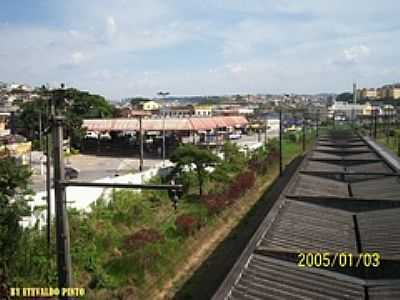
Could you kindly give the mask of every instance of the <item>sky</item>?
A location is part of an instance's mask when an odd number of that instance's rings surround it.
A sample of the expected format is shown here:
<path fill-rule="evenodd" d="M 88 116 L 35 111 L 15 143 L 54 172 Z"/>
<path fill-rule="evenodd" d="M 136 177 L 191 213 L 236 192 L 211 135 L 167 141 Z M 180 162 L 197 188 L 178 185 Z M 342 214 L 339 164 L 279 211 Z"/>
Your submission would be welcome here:
<path fill-rule="evenodd" d="M 62 81 L 68 87 L 74 87 L 103 95 L 112 100 L 136 96 L 155 97 L 158 91 L 169 91 L 172 96 L 197 95 L 309 93 L 350 91 L 354 80 L 361 87 L 376 87 L 388 83 L 398 82 L 400 75 L 400 0 L 333 0 L 329 1 L 313 0 L 183 0 L 83 0 L 2 0 L 0 12 L 0 81 L 22 83 L 38 86 L 45 84 L 58 87 Z"/>

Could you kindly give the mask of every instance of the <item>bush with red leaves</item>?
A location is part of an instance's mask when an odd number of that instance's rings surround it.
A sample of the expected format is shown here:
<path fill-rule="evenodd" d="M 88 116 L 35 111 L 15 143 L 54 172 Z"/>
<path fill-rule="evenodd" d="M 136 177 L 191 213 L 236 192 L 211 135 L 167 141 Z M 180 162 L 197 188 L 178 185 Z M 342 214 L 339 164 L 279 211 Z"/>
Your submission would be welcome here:
<path fill-rule="evenodd" d="M 256 180 L 256 176 L 255 171 L 251 170 L 237 176 L 224 193 L 216 195 L 209 195 L 202 198 L 208 210 L 209 214 L 216 214 L 222 211 L 223 209 L 232 204 L 239 198 L 245 194 L 248 190 L 254 186 Z"/>
<path fill-rule="evenodd" d="M 124 242 L 126 249 L 133 251 L 141 249 L 145 247 L 146 245 L 158 242 L 164 240 L 164 236 L 158 231 L 154 229 L 141 229 L 139 230 L 133 234 L 127 237 Z"/>
<path fill-rule="evenodd" d="M 226 193 L 224 193 L 220 195 L 209 195 L 205 197 L 203 197 L 203 201 L 210 215 L 216 214 L 220 212 L 226 207 L 230 204 L 230 202 L 227 197 Z"/>
<path fill-rule="evenodd" d="M 199 229 L 200 225 L 199 219 L 195 216 L 190 214 L 182 214 L 176 218 L 175 224 L 178 231 L 179 232 L 186 236 L 192 235 L 193 234 Z"/>
<path fill-rule="evenodd" d="M 247 190 L 251 188 L 254 184 L 256 179 L 255 172 L 253 171 L 248 171 L 244 173 L 237 176 L 233 183 L 230 186 L 227 193 L 228 198 L 232 200 L 233 198 L 234 200 L 245 194 Z"/>

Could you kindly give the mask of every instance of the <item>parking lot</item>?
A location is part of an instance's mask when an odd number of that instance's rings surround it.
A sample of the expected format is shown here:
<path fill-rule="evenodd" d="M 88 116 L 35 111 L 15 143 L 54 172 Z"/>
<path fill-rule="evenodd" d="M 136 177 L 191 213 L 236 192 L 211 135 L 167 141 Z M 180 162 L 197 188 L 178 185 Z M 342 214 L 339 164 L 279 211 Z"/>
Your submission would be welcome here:
<path fill-rule="evenodd" d="M 121 157 L 98 155 L 77 154 L 65 158 L 66 166 L 71 166 L 79 170 L 79 180 L 92 181 L 103 178 L 124 175 L 130 173 L 134 173 L 139 171 L 139 159 L 137 153 L 132 157 Z M 34 173 L 32 177 L 33 183 L 33 188 L 35 192 L 41 191 L 45 190 L 45 183 L 46 169 L 44 165 L 45 161 L 44 159 L 43 162 L 42 175 L 39 161 L 42 154 L 38 152 L 33 153 L 32 166 Z M 264 143 L 265 136 L 263 132 L 262 134 L 244 135 L 239 139 L 232 140 L 232 142 L 236 143 L 241 146 L 246 146 L 251 147 L 259 143 Z M 162 159 L 152 156 L 150 157 L 145 155 L 144 160 L 144 170 L 153 167 L 158 164 L 162 163 Z M 269 138 L 276 136 L 275 134 L 268 134 Z"/>

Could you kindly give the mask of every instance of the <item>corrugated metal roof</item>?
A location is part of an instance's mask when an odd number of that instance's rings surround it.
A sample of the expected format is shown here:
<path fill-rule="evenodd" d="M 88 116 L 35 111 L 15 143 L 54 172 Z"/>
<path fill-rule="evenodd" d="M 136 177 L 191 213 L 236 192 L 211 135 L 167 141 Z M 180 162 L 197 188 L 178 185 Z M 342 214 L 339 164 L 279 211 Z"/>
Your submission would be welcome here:
<path fill-rule="evenodd" d="M 347 183 L 340 182 L 332 179 L 324 178 L 318 176 L 299 174 L 294 178 L 294 182 L 291 189 L 289 190 L 288 194 L 296 196 L 317 196 L 322 197 L 327 196 L 348 197 L 348 187 Z"/>
<path fill-rule="evenodd" d="M 396 300 L 400 299 L 400 283 L 395 284 L 380 286 L 376 286 L 368 288 L 369 300 Z"/>
<path fill-rule="evenodd" d="M 208 130 L 218 128 L 242 126 L 245 126 L 248 122 L 246 118 L 242 116 L 219 116 L 221 117 L 195 118 L 181 118 L 177 119 L 167 118 L 165 120 L 161 119 L 142 119 L 142 127 L 144 131 L 148 131 L 152 130 L 157 131 L 164 129 L 170 131 Z M 93 131 L 139 131 L 139 119 L 131 119 L 90 119 L 84 120 L 82 126 L 88 130 Z"/>
<path fill-rule="evenodd" d="M 383 178 L 367 180 L 365 181 L 352 183 L 351 187 L 353 192 L 354 197 L 361 198 L 389 199 L 394 200 L 400 200 L 400 184 L 399 177 L 383 177 Z"/>
<path fill-rule="evenodd" d="M 322 171 L 320 170 L 335 172 L 344 172 L 344 166 L 337 164 L 324 162 L 307 160 L 305 165 L 304 163 L 304 165 L 303 169 L 307 171 Z"/>
<path fill-rule="evenodd" d="M 262 223 L 232 270 L 228 275 L 213 299 L 400 299 L 400 270 L 395 270 L 400 263 L 400 179 L 382 158 L 360 138 L 342 137 L 336 136 L 332 139 L 326 138 L 318 143 L 313 151 L 307 156 Z M 328 252 L 332 253 L 349 252 L 356 254 L 364 252 L 379 252 L 384 260 L 380 269 L 362 268 L 356 271 L 350 268 L 326 269 L 297 267 L 292 254 L 299 252 Z M 364 175 L 369 172 L 383 173 L 379 175 Z M 313 171 L 317 174 L 304 174 L 304 171 Z M 350 154 L 353 148 L 357 153 Z"/>
<path fill-rule="evenodd" d="M 239 278 L 230 292 L 227 298 L 232 300 L 247 299 L 255 300 L 262 299 L 353 299 L 365 299 L 365 292 L 363 286 L 357 283 L 336 278 L 329 271 L 323 275 L 312 272 L 306 268 L 300 268 L 294 263 L 287 263 L 265 256 L 255 254 L 251 256 L 246 268 Z"/>
<path fill-rule="evenodd" d="M 361 213 L 357 214 L 358 225 L 360 232 L 360 238 L 363 251 L 368 252 L 379 252 L 383 257 L 400 260 L 400 228 L 399 224 L 400 216 L 400 208 L 395 209 L 387 209 Z"/>
<path fill-rule="evenodd" d="M 271 226 L 265 233 L 264 237 L 259 244 L 259 247 L 283 249 L 287 251 L 316 252 L 342 252 L 357 253 L 356 240 L 352 213 L 345 211 L 332 208 L 328 208 L 303 202 L 295 201 L 285 199 L 278 215 Z"/>

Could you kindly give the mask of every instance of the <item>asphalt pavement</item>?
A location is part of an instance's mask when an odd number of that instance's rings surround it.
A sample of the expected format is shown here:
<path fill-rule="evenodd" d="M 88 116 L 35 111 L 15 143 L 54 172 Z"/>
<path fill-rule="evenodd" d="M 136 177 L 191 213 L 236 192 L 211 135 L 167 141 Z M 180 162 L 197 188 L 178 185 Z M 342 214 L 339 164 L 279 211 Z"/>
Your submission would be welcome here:
<path fill-rule="evenodd" d="M 89 155 L 77 154 L 65 158 L 66 166 L 71 166 L 79 170 L 79 180 L 92 181 L 107 177 L 111 177 L 123 175 L 130 173 L 134 173 L 139 171 L 139 158 L 133 158 Z M 32 152 L 31 164 L 33 172 L 32 181 L 33 190 L 37 192 L 45 190 L 46 169 L 45 164 L 46 159 L 41 152 Z M 244 135 L 239 139 L 232 141 L 242 146 L 246 145 L 251 146 L 261 142 L 264 143 L 264 133 L 261 134 Z M 151 159 L 144 157 L 144 169 L 150 168 L 162 162 L 162 159 L 151 158 Z M 42 161 L 43 167 L 40 167 L 40 161 Z M 268 136 L 271 138 L 272 134 Z"/>

